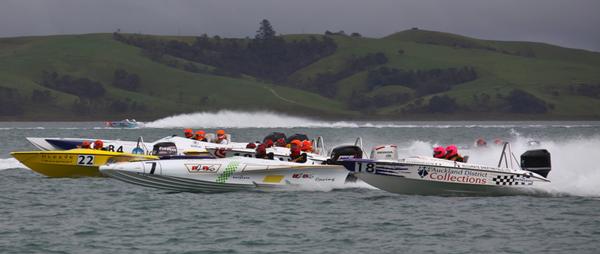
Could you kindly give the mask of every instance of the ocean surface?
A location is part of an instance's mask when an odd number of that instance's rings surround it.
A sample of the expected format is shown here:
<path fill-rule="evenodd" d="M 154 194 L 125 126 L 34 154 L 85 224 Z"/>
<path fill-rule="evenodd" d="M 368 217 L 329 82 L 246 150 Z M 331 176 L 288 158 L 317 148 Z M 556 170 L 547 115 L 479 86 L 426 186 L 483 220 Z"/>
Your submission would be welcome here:
<path fill-rule="evenodd" d="M 0 122 L 0 253 L 424 253 L 455 253 L 478 252 L 509 253 L 597 253 L 600 248 L 600 153 L 600 122 L 332 122 L 265 113 L 222 112 L 218 114 L 204 113 L 176 116 L 151 122 L 138 129 L 120 129 L 104 128 L 102 122 L 69 123 L 65 122 Z M 352 143 L 361 136 L 367 151 L 374 145 L 392 143 L 399 145 L 401 157 L 413 155 L 430 155 L 432 146 L 454 144 L 473 161 L 490 165 L 497 164 L 501 148 L 473 149 L 474 139 L 483 138 L 492 143 L 495 138 L 511 141 L 517 156 L 531 147 L 528 141 L 539 141 L 541 147 L 551 151 L 553 167 L 549 177 L 552 182 L 548 196 L 447 197 L 391 194 L 360 183 L 344 189 L 321 189 L 296 191 L 219 193 L 215 194 L 180 193 L 137 186 L 106 178 L 50 179 L 28 170 L 10 156 L 10 152 L 34 150 L 24 137 L 86 137 L 135 140 L 142 135 L 147 142 L 172 134 L 180 134 L 185 127 L 202 128 L 208 131 L 223 127 L 238 141 L 255 141 L 274 131 L 323 136 L 327 147 Z"/>

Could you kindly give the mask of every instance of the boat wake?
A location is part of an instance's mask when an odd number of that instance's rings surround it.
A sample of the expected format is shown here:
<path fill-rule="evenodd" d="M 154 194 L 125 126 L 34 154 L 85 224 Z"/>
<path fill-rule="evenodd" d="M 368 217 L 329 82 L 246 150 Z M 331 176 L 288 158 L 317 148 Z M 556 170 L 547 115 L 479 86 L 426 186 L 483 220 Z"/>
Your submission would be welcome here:
<path fill-rule="evenodd" d="M 14 158 L 0 158 L 0 171 L 2 170 L 18 168 L 26 168 L 24 169 L 28 168 L 26 167 L 17 160 Z"/>
<path fill-rule="evenodd" d="M 524 128 L 540 128 L 557 127 L 570 128 L 577 127 L 581 128 L 592 127 L 596 127 L 599 125 L 577 123 L 561 125 L 533 124 L 528 124 L 516 123 L 512 124 L 494 123 L 463 124 L 459 123 L 443 124 L 427 122 L 411 123 L 405 123 L 385 121 L 329 121 L 313 119 L 305 117 L 292 116 L 280 113 L 263 111 L 255 112 L 246 112 L 226 110 L 215 112 L 202 112 L 176 115 L 145 123 L 144 127 L 149 128 L 293 128 L 297 127 L 310 128 L 420 128 L 513 128 L 517 127 Z"/>

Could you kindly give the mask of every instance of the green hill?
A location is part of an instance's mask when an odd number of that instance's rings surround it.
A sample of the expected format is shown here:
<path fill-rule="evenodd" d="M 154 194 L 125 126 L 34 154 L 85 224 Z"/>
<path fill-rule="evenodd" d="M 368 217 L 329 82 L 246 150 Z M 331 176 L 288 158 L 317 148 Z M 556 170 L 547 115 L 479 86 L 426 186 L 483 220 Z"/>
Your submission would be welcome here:
<path fill-rule="evenodd" d="M 0 39 L 0 112 L 0 120 L 51 120 L 58 119 L 97 120 L 125 118 L 151 119 L 181 113 L 224 109 L 277 111 L 294 114 L 349 118 L 370 117 L 393 119 L 419 118 L 439 119 L 441 115 L 449 118 L 522 119 L 600 119 L 600 53 L 564 48 L 541 43 L 490 41 L 426 30 L 408 30 L 378 39 L 334 34 L 326 35 L 287 35 L 280 46 L 311 51 L 309 46 L 293 42 L 330 38 L 336 44 L 336 49 L 298 58 L 290 48 L 285 58 L 268 62 L 243 50 L 253 42 L 248 39 L 236 39 L 234 45 L 226 44 L 234 40 L 208 38 L 206 49 L 198 49 L 194 37 L 122 35 L 126 38 L 143 37 L 154 44 L 141 45 L 116 39 L 110 34 L 98 34 L 5 38 Z M 115 86 L 117 69 L 138 77 L 133 88 Z M 87 85 L 96 82 L 105 92 L 101 95 L 85 95 Z M 281 66 L 285 59 L 299 59 L 297 64 Z M 260 71 L 273 62 L 271 73 Z M 67 87 L 76 85 L 84 88 L 78 92 Z M 47 79 L 55 74 L 54 84 Z M 230 52 L 239 49 L 239 56 Z"/>

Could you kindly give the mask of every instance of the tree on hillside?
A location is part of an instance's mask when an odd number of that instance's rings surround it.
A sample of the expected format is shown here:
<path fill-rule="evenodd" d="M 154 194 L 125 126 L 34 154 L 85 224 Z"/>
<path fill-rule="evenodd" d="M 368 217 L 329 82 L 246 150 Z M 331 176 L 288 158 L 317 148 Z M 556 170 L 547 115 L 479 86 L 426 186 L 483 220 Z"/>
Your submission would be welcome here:
<path fill-rule="evenodd" d="M 260 26 L 255 37 L 255 39 L 262 40 L 270 40 L 274 38 L 275 38 L 276 34 L 271 24 L 267 19 L 263 19 L 260 23 Z"/>
<path fill-rule="evenodd" d="M 519 89 L 513 89 L 506 99 L 509 103 L 509 112 L 516 113 L 521 113 L 540 114 L 548 112 L 548 107 L 545 101 L 542 100 L 529 93 Z"/>
<path fill-rule="evenodd" d="M 441 95 L 443 96 L 434 96 L 430 99 L 428 104 L 426 107 L 428 112 L 433 113 L 451 113 L 455 112 L 458 108 L 456 101 L 452 98 L 446 95 Z"/>

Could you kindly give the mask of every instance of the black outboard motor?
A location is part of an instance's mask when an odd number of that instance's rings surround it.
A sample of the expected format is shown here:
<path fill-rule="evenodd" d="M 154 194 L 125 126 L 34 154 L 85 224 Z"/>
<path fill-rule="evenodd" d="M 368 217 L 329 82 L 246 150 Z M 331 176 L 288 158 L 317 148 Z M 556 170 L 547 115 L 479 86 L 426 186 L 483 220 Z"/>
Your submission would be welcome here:
<path fill-rule="evenodd" d="M 177 155 L 177 148 L 174 142 L 162 142 L 154 145 L 152 153 L 152 155 L 159 156 L 173 156 Z"/>
<path fill-rule="evenodd" d="M 293 135 L 288 137 L 286 141 L 288 144 L 292 142 L 290 141 L 297 140 L 303 141 L 305 140 L 309 140 L 307 135 L 303 134 L 295 134 Z"/>
<path fill-rule="evenodd" d="M 264 138 L 262 143 L 265 143 L 266 140 L 269 139 L 274 142 L 276 142 L 278 139 L 283 138 L 285 141 L 286 139 L 286 135 L 284 133 L 278 132 L 274 132 L 268 135 Z"/>
<path fill-rule="evenodd" d="M 548 177 L 547 176 L 551 170 L 551 155 L 547 150 L 543 149 L 539 149 L 537 150 L 529 150 L 521 155 L 521 168 L 528 171 L 534 172 L 544 177 Z"/>
<path fill-rule="evenodd" d="M 327 164 L 335 164 L 340 165 L 339 161 L 340 159 L 349 158 L 358 158 L 358 159 L 362 158 L 363 153 L 361 148 L 357 146 L 349 145 L 345 145 L 347 146 L 340 146 L 333 149 L 331 153 L 330 159 L 327 160 Z"/>

